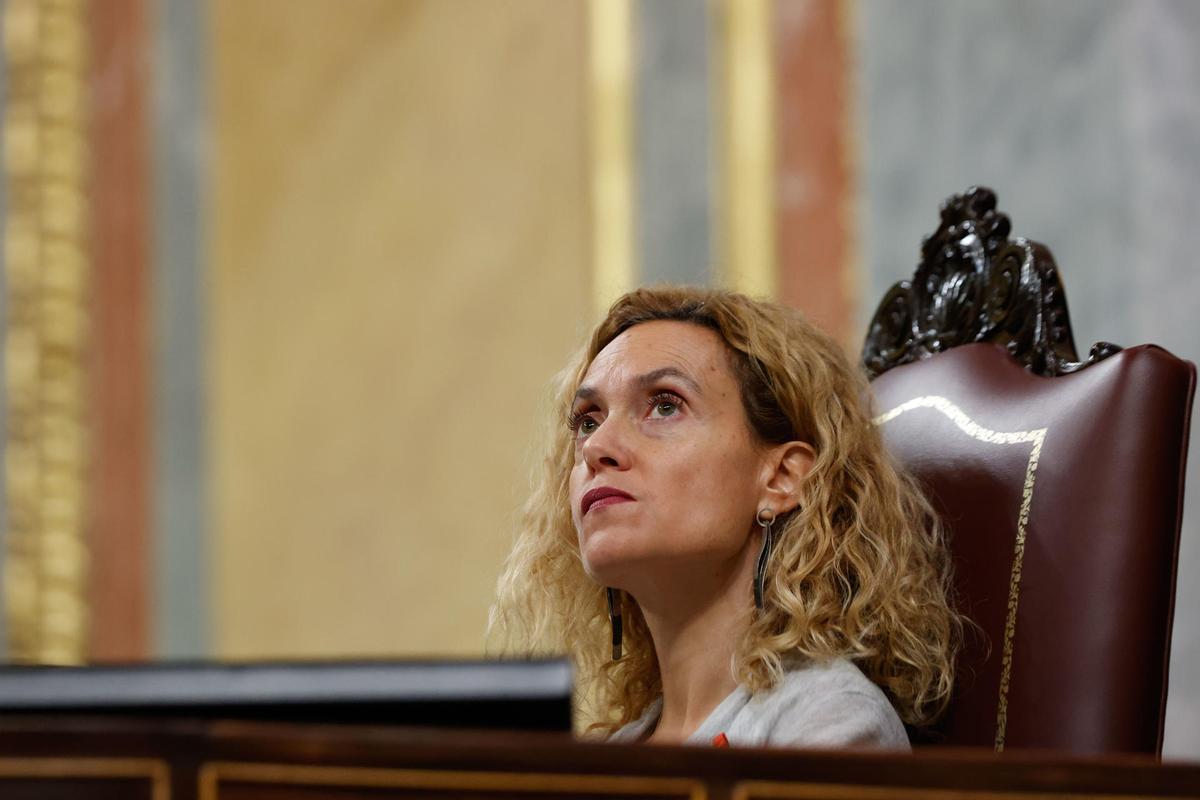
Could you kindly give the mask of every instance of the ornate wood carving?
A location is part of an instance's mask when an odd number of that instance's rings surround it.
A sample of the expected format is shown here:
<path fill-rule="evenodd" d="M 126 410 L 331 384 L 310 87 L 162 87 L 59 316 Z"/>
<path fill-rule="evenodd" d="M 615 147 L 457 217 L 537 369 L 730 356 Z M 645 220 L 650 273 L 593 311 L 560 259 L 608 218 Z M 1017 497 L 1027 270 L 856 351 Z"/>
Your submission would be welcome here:
<path fill-rule="evenodd" d="M 965 194 L 952 196 L 941 208 L 941 222 L 936 232 L 923 241 L 920 261 L 912 280 L 898 282 L 886 293 L 871 321 L 861 357 L 871 379 L 894 367 L 927 357 L 956 346 L 977 342 L 993 342 L 1006 348 L 1027 370 L 1047 377 L 1074 372 L 1120 351 L 1121 347 L 1105 342 L 1094 344 L 1085 362 L 1077 359 L 1064 291 L 1052 255 L 1043 245 L 1021 238 L 1009 239 L 1010 220 L 996 209 L 996 193 L 984 187 L 971 187 Z"/>

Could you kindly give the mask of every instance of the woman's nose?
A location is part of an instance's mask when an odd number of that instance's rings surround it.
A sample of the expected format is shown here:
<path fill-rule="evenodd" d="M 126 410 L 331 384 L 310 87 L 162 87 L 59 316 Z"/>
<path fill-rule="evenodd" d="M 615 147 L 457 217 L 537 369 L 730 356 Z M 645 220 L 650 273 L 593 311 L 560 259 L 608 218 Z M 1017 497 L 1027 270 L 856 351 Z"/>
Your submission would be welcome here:
<path fill-rule="evenodd" d="M 585 441 L 582 448 L 585 460 L 592 470 L 611 469 L 623 470 L 629 468 L 631 461 L 631 452 L 627 427 L 618 415 L 609 415 Z"/>

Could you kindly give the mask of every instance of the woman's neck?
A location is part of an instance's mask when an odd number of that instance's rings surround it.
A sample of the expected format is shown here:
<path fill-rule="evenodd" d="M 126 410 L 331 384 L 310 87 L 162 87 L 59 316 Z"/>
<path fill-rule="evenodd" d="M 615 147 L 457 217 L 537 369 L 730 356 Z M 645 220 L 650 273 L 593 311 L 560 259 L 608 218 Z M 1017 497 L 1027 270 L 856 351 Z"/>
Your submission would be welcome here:
<path fill-rule="evenodd" d="M 744 551 L 718 569 L 690 570 L 658 585 L 670 585 L 669 592 L 640 592 L 638 600 L 655 646 L 663 686 L 663 705 L 658 724 L 648 741 L 663 743 L 679 743 L 686 739 L 737 686 L 732 667 L 734 651 L 753 614 L 752 578 L 759 537 L 750 536 Z"/>

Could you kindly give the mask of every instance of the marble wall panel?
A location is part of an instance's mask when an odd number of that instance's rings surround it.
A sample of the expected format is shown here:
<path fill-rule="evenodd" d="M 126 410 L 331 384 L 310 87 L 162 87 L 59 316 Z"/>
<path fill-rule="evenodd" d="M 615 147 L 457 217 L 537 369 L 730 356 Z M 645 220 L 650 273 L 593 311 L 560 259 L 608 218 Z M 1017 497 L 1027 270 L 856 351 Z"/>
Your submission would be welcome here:
<path fill-rule="evenodd" d="M 712 65 L 711 23 L 708 5 L 687 0 L 641 0 L 636 4 L 634 22 L 636 85 L 635 93 L 636 231 L 640 284 L 670 283 L 707 284 L 712 278 L 713 157 L 712 110 L 716 72 Z"/>
<path fill-rule="evenodd" d="M 2 592 L 0 592 L 0 661 L 7 656 L 7 616 Z M 0 326 L 6 326 L 7 315 L 5 270 L 0 269 Z M 5 375 L 5 370 L 0 369 L 0 419 L 7 420 Z M 5 493 L 0 493 L 0 531 L 7 531 L 7 507 Z M 7 220 L 7 187 L 5 181 L 0 181 L 0 215 Z M 5 93 L 7 59 L 0 59 L 0 91 Z M 0 533 L 0 575 L 5 570 L 5 543 Z M 0 12 L 0 37 L 4 36 L 5 15 Z M 0 248 L 4 247 L 5 239 L 4 226 L 0 226 Z M 0 437 L 0 459 L 4 457 L 5 440 Z M 5 114 L 4 107 L 0 104 L 0 124 L 3 124 Z"/>
<path fill-rule="evenodd" d="M 189 0 L 156 0 L 150 17 L 153 70 L 149 70 L 152 220 L 151 341 L 153 471 L 151 521 L 153 533 L 153 655 L 164 658 L 199 658 L 210 650 L 211 598 L 208 475 L 206 464 L 207 419 L 205 374 L 208 205 L 206 199 L 211 158 L 212 130 L 207 97 L 210 38 L 206 7 Z"/>
<path fill-rule="evenodd" d="M 214 158 L 208 346 L 211 502 L 213 532 L 214 656 L 481 654 L 486 614 L 524 492 L 534 432 L 549 412 L 540 405 L 551 377 L 582 338 L 590 322 L 585 129 L 585 4 L 542 0 L 455 3 L 364 0 L 351 4 L 218 0 L 212 20 Z"/>

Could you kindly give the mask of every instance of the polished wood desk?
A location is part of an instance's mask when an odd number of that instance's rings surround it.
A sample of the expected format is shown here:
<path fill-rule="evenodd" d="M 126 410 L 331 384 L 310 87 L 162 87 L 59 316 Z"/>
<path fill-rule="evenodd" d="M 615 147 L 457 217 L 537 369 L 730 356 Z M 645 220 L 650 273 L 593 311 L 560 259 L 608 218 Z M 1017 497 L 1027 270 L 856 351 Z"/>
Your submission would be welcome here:
<path fill-rule="evenodd" d="M 1060 798 L 1200 797 L 1200 764 L 1158 764 L 1150 759 L 1118 757 L 1092 759 L 1036 754 L 928 750 L 909 756 L 832 752 L 690 748 L 580 743 L 558 735 L 484 732 L 474 733 L 393 728 L 162 720 L 62 719 L 11 717 L 0 721 L 0 797 L 4 800 L 92 800 L 280 800 L 284 798 L 343 800 L 409 798 L 693 798 L 826 798 L 830 800 L 932 799 L 937 800 L 1010 800 Z"/>

